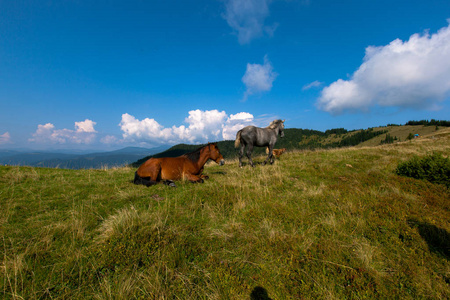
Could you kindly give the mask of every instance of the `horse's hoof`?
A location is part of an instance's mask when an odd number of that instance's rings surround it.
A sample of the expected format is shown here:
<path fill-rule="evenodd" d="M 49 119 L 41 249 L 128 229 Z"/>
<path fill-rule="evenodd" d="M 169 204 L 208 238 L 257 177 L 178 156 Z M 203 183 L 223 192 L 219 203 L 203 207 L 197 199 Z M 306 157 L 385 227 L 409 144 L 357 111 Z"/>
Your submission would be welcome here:
<path fill-rule="evenodd" d="M 164 184 L 169 186 L 172 187 L 176 187 L 175 183 L 171 180 L 168 180 L 164 181 Z"/>

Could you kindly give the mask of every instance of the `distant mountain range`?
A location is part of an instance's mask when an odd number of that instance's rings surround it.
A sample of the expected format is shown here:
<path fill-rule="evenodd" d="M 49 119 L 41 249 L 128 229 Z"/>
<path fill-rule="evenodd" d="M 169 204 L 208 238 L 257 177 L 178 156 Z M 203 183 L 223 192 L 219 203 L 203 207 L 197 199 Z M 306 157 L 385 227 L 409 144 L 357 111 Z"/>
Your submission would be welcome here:
<path fill-rule="evenodd" d="M 41 167 L 72 169 L 88 169 L 93 168 L 95 169 L 116 167 L 128 165 L 144 157 L 165 151 L 170 146 L 161 146 L 159 147 L 151 148 L 129 147 L 113 151 L 105 152 L 100 152 L 84 154 L 37 151 L 1 150 L 0 151 L 0 165 L 6 165 Z"/>

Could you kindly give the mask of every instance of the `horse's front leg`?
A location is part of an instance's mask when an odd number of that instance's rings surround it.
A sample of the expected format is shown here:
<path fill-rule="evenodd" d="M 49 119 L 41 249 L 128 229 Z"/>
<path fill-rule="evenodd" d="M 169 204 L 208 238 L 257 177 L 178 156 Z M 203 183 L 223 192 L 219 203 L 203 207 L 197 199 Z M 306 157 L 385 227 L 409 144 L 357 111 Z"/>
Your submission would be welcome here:
<path fill-rule="evenodd" d="M 273 164 L 274 160 L 273 157 L 273 146 L 269 145 L 269 153 L 266 159 L 263 164 L 264 166 L 270 159 L 270 164 Z"/>
<path fill-rule="evenodd" d="M 185 179 L 186 179 L 193 183 L 203 183 L 204 181 L 200 176 L 189 173 L 185 173 L 184 175 Z"/>
<path fill-rule="evenodd" d="M 204 169 L 205 168 L 201 168 L 197 175 L 201 178 L 205 180 L 210 178 L 208 177 L 210 176 L 208 176 L 204 174 L 202 174 Z"/>

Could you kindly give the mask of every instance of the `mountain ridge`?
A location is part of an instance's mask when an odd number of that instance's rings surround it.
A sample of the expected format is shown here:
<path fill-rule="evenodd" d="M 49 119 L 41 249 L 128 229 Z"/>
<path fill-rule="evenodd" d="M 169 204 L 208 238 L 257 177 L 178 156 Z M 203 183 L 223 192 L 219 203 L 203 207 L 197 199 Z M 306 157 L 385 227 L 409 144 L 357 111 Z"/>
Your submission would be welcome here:
<path fill-rule="evenodd" d="M 137 160 L 143 156 L 154 154 L 165 150 L 168 146 L 153 147 L 155 148 L 127 147 L 112 151 L 98 152 L 94 152 L 86 154 L 72 154 L 55 152 L 37 151 L 22 152 L 14 150 L 0 150 L 0 164 L 5 165 L 27 166 L 38 167 L 60 168 L 67 169 L 85 169 L 94 168 L 117 167 L 127 165 L 132 162 Z"/>

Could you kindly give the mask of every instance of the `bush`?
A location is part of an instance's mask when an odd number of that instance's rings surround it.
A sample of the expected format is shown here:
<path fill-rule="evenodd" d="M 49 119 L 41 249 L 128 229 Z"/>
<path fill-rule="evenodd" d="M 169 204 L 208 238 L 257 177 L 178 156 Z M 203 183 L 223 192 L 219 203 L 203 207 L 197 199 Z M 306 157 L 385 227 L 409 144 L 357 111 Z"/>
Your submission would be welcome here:
<path fill-rule="evenodd" d="M 393 137 L 388 133 L 387 132 L 385 139 L 383 140 L 381 140 L 380 144 L 390 144 L 394 143 L 395 140 L 397 140 L 397 136 Z"/>
<path fill-rule="evenodd" d="M 450 188 L 450 160 L 442 156 L 442 154 L 436 153 L 422 158 L 416 156 L 408 161 L 399 164 L 396 170 L 396 174 L 400 175 L 414 178 L 419 179 L 424 179 L 429 181 L 433 183 L 443 184 Z"/>

